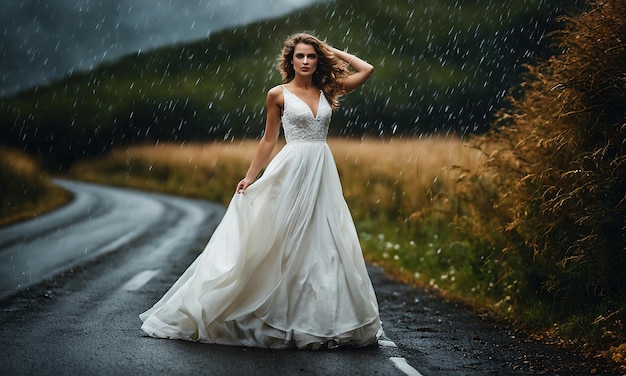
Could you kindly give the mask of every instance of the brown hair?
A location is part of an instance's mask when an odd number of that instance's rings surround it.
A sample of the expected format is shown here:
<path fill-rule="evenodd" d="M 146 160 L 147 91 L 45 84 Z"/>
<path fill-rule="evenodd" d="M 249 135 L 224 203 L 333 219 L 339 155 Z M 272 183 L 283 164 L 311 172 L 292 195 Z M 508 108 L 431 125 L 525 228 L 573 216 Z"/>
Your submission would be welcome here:
<path fill-rule="evenodd" d="M 309 34 L 303 33 L 298 33 L 290 36 L 285 40 L 283 49 L 278 59 L 278 68 L 285 83 L 290 82 L 295 76 L 295 71 L 292 65 L 292 61 L 295 47 L 297 44 L 302 43 L 313 46 L 318 56 L 317 68 L 312 79 L 313 84 L 322 91 L 334 111 L 339 107 L 339 97 L 343 94 L 343 88 L 339 80 L 349 75 L 349 71 L 346 64 L 339 59 L 331 52 L 326 43 Z"/>

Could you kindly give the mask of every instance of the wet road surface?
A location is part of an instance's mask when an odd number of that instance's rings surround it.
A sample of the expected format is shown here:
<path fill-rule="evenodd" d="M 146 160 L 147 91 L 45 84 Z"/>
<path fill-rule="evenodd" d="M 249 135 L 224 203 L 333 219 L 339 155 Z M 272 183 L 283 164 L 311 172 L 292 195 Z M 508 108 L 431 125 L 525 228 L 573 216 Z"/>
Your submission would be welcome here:
<path fill-rule="evenodd" d="M 135 243 L 147 242 L 161 248 L 175 246 L 195 237 L 206 238 L 205 222 L 219 220 L 223 212 L 221 207 L 207 202 L 182 199 L 170 196 L 138 194 L 133 190 L 114 189 L 76 182 L 56 181 L 60 185 L 74 193 L 74 199 L 70 205 L 38 218 L 0 229 L 0 298 L 30 286 L 108 253 Z"/>
<path fill-rule="evenodd" d="M 209 345 L 180 341 L 152 339 L 143 335 L 137 315 L 151 306 L 171 285 L 201 251 L 223 214 L 223 208 L 207 202 L 64 181 L 60 183 L 76 194 L 74 204 L 34 220 L 0 229 L 1 290 L 0 309 L 0 374 L 21 375 L 105 375 L 118 374 L 153 375 L 157 374 L 178 375 L 200 374 L 215 375 L 528 375 L 540 374 L 563 375 L 610 374 L 598 360 L 589 360 L 576 353 L 528 339 L 485 315 L 481 316 L 420 289 L 389 280 L 380 268 L 370 267 L 370 273 L 379 301 L 386 336 L 376 347 L 322 351 L 288 351 Z"/>

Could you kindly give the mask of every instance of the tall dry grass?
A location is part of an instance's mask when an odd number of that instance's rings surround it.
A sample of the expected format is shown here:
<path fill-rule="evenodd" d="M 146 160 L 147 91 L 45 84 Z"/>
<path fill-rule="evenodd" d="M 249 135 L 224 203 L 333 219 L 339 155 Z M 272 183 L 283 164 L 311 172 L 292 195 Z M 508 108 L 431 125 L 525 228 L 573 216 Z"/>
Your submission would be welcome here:
<path fill-rule="evenodd" d="M 41 168 L 35 159 L 15 149 L 0 147 L 0 226 L 35 217 L 53 209 L 65 203 L 71 199 L 70 195 L 60 188 L 51 184 L 47 174 Z"/>
<path fill-rule="evenodd" d="M 531 323 L 548 327 L 558 335 L 585 340 L 600 348 L 611 346 L 619 350 L 615 357 L 626 364 L 626 332 L 623 322 L 626 317 L 626 220 L 626 17 L 626 0 L 589 1 L 589 10 L 579 15 L 562 18 L 563 28 L 555 36 L 560 53 L 544 62 L 529 66 L 523 85 L 510 96 L 511 106 L 501 112 L 495 129 L 484 139 L 488 143 L 498 142 L 509 158 L 492 157 L 489 162 L 490 172 L 497 177 L 501 194 L 497 196 L 497 204 L 506 210 L 499 213 L 501 230 L 486 238 L 487 242 L 511 258 L 520 260 L 520 293 L 516 295 L 519 316 Z"/>
<path fill-rule="evenodd" d="M 116 149 L 104 157 L 78 162 L 69 170 L 68 175 L 82 180 L 156 191 L 206 199 L 226 204 L 232 196 L 236 184 L 245 173 L 256 149 L 256 141 L 244 141 L 182 144 L 160 143 L 153 145 L 137 145 L 124 149 Z"/>
<path fill-rule="evenodd" d="M 411 218 L 415 219 L 423 216 L 422 208 L 429 206 L 441 191 L 452 192 L 456 191 L 456 181 L 464 177 L 465 173 L 462 168 L 474 170 L 480 166 L 483 156 L 481 152 L 468 146 L 461 140 L 454 138 L 426 138 L 424 139 L 394 139 L 383 141 L 371 139 L 358 142 L 351 140 L 332 140 L 328 143 L 333 151 L 342 180 L 345 195 L 349 201 L 354 201 L 355 210 L 368 219 L 397 218 L 403 221 Z"/>
<path fill-rule="evenodd" d="M 402 205 L 406 208 L 401 215 L 415 215 L 420 205 L 431 200 L 434 192 L 447 182 L 459 178 L 459 173 L 454 166 L 477 166 L 480 162 L 480 153 L 468 147 L 460 140 L 435 138 L 419 140 L 415 139 L 383 141 L 372 139 L 359 140 L 343 139 L 329 140 L 342 180 L 346 197 L 365 209 L 354 208 L 369 218 L 396 216 L 395 210 Z M 206 143 L 138 145 L 123 149 L 116 149 L 103 158 L 85 160 L 74 165 L 68 175 L 85 180 L 154 190 L 210 199 L 225 203 L 231 198 L 235 185 L 244 174 L 256 151 L 257 141 L 245 140 L 242 141 Z M 389 188 L 400 190 L 399 196 L 389 192 Z M 274 152 L 280 151 L 280 144 Z"/>

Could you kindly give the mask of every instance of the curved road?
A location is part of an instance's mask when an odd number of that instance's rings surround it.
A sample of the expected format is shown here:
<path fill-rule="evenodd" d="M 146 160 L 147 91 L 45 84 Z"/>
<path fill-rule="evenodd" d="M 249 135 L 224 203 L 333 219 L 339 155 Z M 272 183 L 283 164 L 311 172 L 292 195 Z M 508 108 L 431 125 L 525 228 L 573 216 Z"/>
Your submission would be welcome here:
<path fill-rule="evenodd" d="M 0 229 L 0 374 L 15 375 L 254 375 L 483 375 L 488 374 L 509 375 L 558 374 L 562 375 L 603 374 L 601 365 L 555 347 L 526 339 L 506 328 L 426 292 L 388 279 L 379 267 L 369 269 L 378 298 L 386 336 L 377 347 L 331 351 L 290 351 L 221 346 L 149 338 L 143 335 L 137 315 L 151 306 L 171 285 L 201 251 L 224 213 L 224 207 L 203 201 L 67 181 L 56 182 L 74 193 L 75 199 L 70 205 L 38 218 Z"/>
<path fill-rule="evenodd" d="M 184 199 L 165 195 L 145 194 L 130 190 L 116 189 L 83 183 L 57 180 L 57 184 L 72 192 L 75 197 L 71 204 L 49 214 L 15 225 L 0 229 L 0 299 L 112 251 L 117 250 L 144 239 L 154 247 L 171 251 L 174 246 L 187 247 L 188 242 L 200 238 L 205 239 L 212 228 L 205 223 L 218 221 L 223 213 L 222 207 L 204 201 Z"/>

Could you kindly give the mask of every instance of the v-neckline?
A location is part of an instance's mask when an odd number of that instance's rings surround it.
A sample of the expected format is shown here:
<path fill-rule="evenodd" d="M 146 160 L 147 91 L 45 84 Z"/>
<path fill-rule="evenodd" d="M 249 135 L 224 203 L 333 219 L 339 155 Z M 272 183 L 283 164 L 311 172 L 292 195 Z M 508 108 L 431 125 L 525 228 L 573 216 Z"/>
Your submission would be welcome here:
<path fill-rule="evenodd" d="M 322 93 L 321 89 L 319 92 L 319 96 L 317 110 L 314 114 L 314 112 L 310 106 L 302 99 L 297 95 L 289 90 L 284 86 L 283 85 L 283 89 L 295 97 L 301 102 L 309 109 L 310 113 L 315 120 L 316 120 L 321 106 Z"/>

